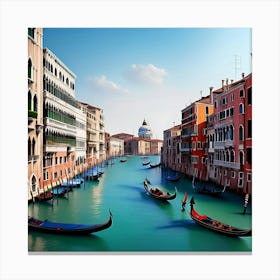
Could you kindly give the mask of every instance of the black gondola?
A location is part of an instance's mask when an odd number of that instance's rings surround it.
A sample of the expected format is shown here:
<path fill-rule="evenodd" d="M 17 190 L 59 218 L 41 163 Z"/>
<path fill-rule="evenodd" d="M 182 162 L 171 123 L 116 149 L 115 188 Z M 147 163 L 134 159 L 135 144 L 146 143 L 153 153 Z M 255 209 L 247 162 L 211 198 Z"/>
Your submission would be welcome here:
<path fill-rule="evenodd" d="M 150 161 L 146 161 L 148 162 L 142 162 L 142 165 L 145 166 L 150 164 Z"/>
<path fill-rule="evenodd" d="M 153 168 L 160 167 L 161 163 L 156 164 L 152 165 L 154 164 L 150 164 L 150 168 Z"/>
<path fill-rule="evenodd" d="M 105 222 L 101 224 L 90 225 L 78 224 L 61 223 L 45 221 L 39 220 L 32 217 L 28 217 L 28 228 L 31 230 L 54 234 L 85 235 L 96 232 L 104 230 L 108 228 L 112 225 L 112 214 L 110 211 L 110 216 L 108 220 Z"/>
<path fill-rule="evenodd" d="M 194 182 L 195 180 L 195 179 L 193 176 L 192 186 L 194 190 L 198 193 L 203 194 L 214 196 L 220 196 L 223 192 L 224 194 L 224 192 L 226 188 L 226 186 L 222 189 L 224 190 L 213 188 L 215 187 L 208 187 L 202 186 L 204 187 L 199 187 L 195 186 Z"/>
<path fill-rule="evenodd" d="M 120 162 L 123 163 L 127 161 L 127 159 L 121 159 Z"/>
<path fill-rule="evenodd" d="M 144 181 L 144 187 L 147 192 L 153 197 L 160 200 L 164 201 L 171 200 L 176 198 L 177 190 L 176 186 L 175 189 L 175 193 L 173 194 L 169 194 L 168 192 L 164 192 L 157 187 L 155 188 L 149 188 L 148 184 L 150 184 L 150 183 L 146 178 Z"/>
<path fill-rule="evenodd" d="M 193 196 L 190 202 L 191 211 L 190 212 L 191 217 L 195 222 L 208 229 L 225 235 L 234 237 L 243 236 L 252 236 L 252 229 L 240 229 L 213 219 L 209 217 L 206 215 L 201 215 L 196 212 L 193 206 L 193 204 L 195 204 Z"/>

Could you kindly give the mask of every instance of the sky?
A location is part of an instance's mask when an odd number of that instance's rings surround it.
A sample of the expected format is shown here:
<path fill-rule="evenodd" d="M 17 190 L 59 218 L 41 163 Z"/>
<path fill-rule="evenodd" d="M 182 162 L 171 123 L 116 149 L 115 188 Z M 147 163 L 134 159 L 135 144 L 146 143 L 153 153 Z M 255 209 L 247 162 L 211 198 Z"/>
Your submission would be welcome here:
<path fill-rule="evenodd" d="M 43 46 L 51 50 L 76 76 L 75 94 L 77 99 L 104 109 L 105 129 L 110 135 L 123 132 L 137 135 L 144 118 L 152 128 L 154 138 L 163 139 L 163 131 L 181 122 L 181 110 L 201 97 L 209 95 L 209 87 L 220 88 L 222 79 L 239 80 L 243 71 L 247 76 L 251 71 L 251 29 L 247 28 L 43 28 Z"/>

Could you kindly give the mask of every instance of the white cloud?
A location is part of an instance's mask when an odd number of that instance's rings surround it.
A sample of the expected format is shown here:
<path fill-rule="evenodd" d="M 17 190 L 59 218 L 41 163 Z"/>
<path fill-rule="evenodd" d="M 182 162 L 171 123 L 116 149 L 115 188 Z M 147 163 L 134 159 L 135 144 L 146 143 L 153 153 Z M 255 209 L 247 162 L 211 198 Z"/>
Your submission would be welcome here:
<path fill-rule="evenodd" d="M 164 80 L 167 76 L 167 73 L 165 69 L 156 67 L 152 64 L 144 65 L 140 65 L 132 64 L 127 75 L 128 79 L 139 84 L 150 85 L 159 85 L 163 84 Z"/>
<path fill-rule="evenodd" d="M 98 90 L 105 93 L 128 93 L 129 91 L 129 90 L 124 88 L 110 80 L 104 75 L 102 75 L 99 77 L 90 78 L 90 79 L 96 88 Z"/>

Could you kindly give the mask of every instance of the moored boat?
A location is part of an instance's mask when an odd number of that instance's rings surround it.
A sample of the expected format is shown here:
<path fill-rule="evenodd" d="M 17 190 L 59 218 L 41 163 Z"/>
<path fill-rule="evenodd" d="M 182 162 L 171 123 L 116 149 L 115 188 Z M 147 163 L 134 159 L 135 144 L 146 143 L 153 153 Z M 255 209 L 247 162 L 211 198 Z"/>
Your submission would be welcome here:
<path fill-rule="evenodd" d="M 28 228 L 31 230 L 55 234 L 63 234 L 68 235 L 66 234 L 75 235 L 85 235 L 96 232 L 104 230 L 108 228 L 112 225 L 112 215 L 111 211 L 109 211 L 110 215 L 109 219 L 105 222 L 100 224 L 87 225 L 83 224 L 57 223 L 59 222 L 50 222 L 47 220 L 43 221 L 29 216 L 28 219 Z"/>
<path fill-rule="evenodd" d="M 145 166 L 150 164 L 150 161 L 145 161 L 147 162 L 142 162 L 142 165 Z"/>
<path fill-rule="evenodd" d="M 144 181 L 144 187 L 147 192 L 154 198 L 164 201 L 175 199 L 177 194 L 177 189 L 175 186 L 175 190 L 174 194 L 170 194 L 169 192 L 165 192 L 163 191 L 158 187 L 150 188 L 149 185 L 150 183 L 148 179 L 146 178 Z"/>
<path fill-rule="evenodd" d="M 252 236 L 252 229 L 241 229 L 221 222 L 213 219 L 209 217 L 206 215 L 201 215 L 195 210 L 193 205 L 195 204 L 193 196 L 190 202 L 191 211 L 190 209 L 190 212 L 191 218 L 198 224 L 208 229 L 225 235 L 234 237 L 243 236 Z"/>
<path fill-rule="evenodd" d="M 222 189 L 217 189 L 212 186 L 211 188 L 211 186 L 207 186 L 197 187 L 194 182 L 195 182 L 195 178 L 193 176 L 192 186 L 194 190 L 198 193 L 203 194 L 215 196 L 220 196 L 223 192 L 224 194 L 224 192 L 226 188 L 226 186 L 221 190 Z"/>
<path fill-rule="evenodd" d="M 150 168 L 154 168 L 162 166 L 161 165 L 161 163 L 157 163 L 159 164 L 150 164 Z"/>

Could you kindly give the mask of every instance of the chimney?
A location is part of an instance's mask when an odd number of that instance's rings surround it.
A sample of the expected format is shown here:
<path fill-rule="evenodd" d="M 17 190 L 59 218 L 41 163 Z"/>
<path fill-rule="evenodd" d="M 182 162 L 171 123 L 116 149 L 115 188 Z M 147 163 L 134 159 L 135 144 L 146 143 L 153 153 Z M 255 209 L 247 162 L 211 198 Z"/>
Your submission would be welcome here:
<path fill-rule="evenodd" d="M 226 80 L 226 89 L 228 89 L 229 88 L 228 83 L 228 77 Z"/>
<path fill-rule="evenodd" d="M 224 88 L 224 80 L 222 80 L 222 88 Z"/>
<path fill-rule="evenodd" d="M 231 80 L 231 84 L 233 84 L 234 80 L 232 78 Z"/>
<path fill-rule="evenodd" d="M 245 75 L 244 71 L 242 74 L 242 79 L 244 79 Z"/>
<path fill-rule="evenodd" d="M 208 88 L 210 89 L 210 103 L 213 104 L 214 103 L 213 100 L 213 87 Z"/>

